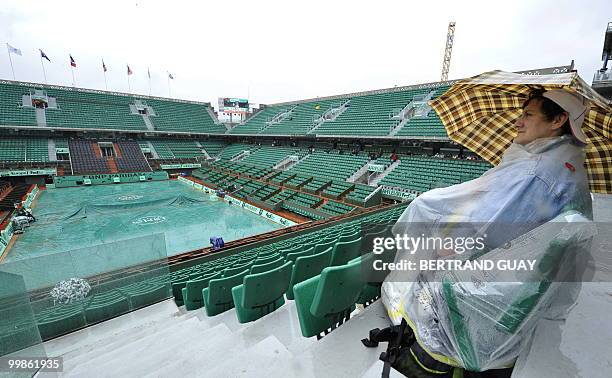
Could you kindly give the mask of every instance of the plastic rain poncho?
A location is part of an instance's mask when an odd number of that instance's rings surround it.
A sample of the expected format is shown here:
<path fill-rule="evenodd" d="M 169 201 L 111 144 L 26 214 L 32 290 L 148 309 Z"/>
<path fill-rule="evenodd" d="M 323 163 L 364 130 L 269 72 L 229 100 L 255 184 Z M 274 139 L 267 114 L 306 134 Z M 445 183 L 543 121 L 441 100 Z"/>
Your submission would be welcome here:
<path fill-rule="evenodd" d="M 587 257 L 594 231 L 591 201 L 584 164 L 584 151 L 568 136 L 539 139 L 527 145 L 512 144 L 505 153 L 500 164 L 474 180 L 453 186 L 431 190 L 416 198 L 407 208 L 393 228 L 394 234 L 438 235 L 441 231 L 437 226 L 449 222 L 462 222 L 462 233 L 487 236 L 487 250 L 477 256 L 461 255 L 461 259 L 533 259 L 537 262 L 535 271 L 516 274 L 513 280 L 496 281 L 496 276 L 474 271 L 435 272 L 431 271 L 394 271 L 388 275 L 382 287 L 382 299 L 392 321 L 398 325 L 404 317 L 414 331 L 420 345 L 433 357 L 441 362 L 475 371 L 511 367 L 540 317 L 563 317 L 571 306 L 580 287 L 575 277 L 578 267 Z M 395 260 L 422 257 L 417 250 L 414 255 L 398 255 Z"/>

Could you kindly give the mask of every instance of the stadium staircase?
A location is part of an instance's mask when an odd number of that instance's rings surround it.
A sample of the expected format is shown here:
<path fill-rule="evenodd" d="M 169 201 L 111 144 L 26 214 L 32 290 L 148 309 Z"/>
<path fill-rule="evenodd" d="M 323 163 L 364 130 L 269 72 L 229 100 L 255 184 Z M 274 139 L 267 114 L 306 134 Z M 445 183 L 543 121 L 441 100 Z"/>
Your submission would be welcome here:
<path fill-rule="evenodd" d="M 315 134 L 316 129 L 320 127 L 324 123 L 328 121 L 333 121 L 337 118 L 348 109 L 350 103 L 350 99 L 344 102 L 343 104 L 338 107 L 332 107 L 317 119 L 313 121 L 314 126 L 305 134 Z"/>
<path fill-rule="evenodd" d="M 377 357 L 387 348 L 385 342 L 376 348 L 364 348 L 359 339 L 367 337 L 369 329 L 388 327 L 388 322 L 382 304 L 378 301 L 361 311 L 340 327 L 319 341 L 314 338 L 303 338 L 300 333 L 295 303 L 290 301 L 274 312 L 254 322 L 242 324 L 237 322 L 234 309 L 213 317 L 206 317 L 202 311 L 187 311 L 176 306 L 171 299 L 157 304 L 44 343 L 45 350 L 50 357 L 62 356 L 64 360 L 62 377 L 90 376 L 96 372 L 102 372 L 107 376 L 134 376 L 151 377 L 172 376 L 227 377 L 247 376 L 252 377 L 378 377 L 383 368 Z"/>
<path fill-rule="evenodd" d="M 117 173 L 118 171 L 117 165 L 114 158 L 113 157 L 109 157 L 107 160 L 107 162 L 109 169 L 110 173 Z"/>
<path fill-rule="evenodd" d="M 57 161 L 56 146 L 54 139 L 49 138 L 47 144 L 47 149 L 49 160 L 50 161 Z"/>
<path fill-rule="evenodd" d="M 367 162 L 363 165 L 363 166 L 353 173 L 353 174 L 345 181 L 353 183 L 357 182 L 365 182 L 368 180 L 364 181 L 363 181 L 363 177 L 367 174 L 369 165 L 373 161 L 371 160 Z"/>
<path fill-rule="evenodd" d="M 47 126 L 46 117 L 46 113 L 44 108 L 36 108 L 35 110 L 36 116 L 36 120 L 37 126 L 41 127 L 45 127 Z"/>
<path fill-rule="evenodd" d="M 374 177 L 369 178 L 369 185 L 376 186 L 377 186 L 380 181 L 390 173 L 400 164 L 400 163 L 399 159 L 386 167 L 386 169 L 381 173 Z"/>

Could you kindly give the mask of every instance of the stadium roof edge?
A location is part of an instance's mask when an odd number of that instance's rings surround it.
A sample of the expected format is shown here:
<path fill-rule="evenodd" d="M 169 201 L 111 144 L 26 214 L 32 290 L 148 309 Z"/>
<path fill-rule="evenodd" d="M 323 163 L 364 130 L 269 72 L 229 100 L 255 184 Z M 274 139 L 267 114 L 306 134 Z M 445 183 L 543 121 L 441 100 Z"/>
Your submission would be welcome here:
<path fill-rule="evenodd" d="M 211 106 L 210 102 L 204 102 L 189 100 L 170 98 L 137 94 L 121 92 L 75 87 L 70 87 L 64 86 L 22 81 L 17 81 L 5 79 L 0 80 L 0 84 L 11 84 L 24 85 L 37 86 L 43 88 L 56 89 L 81 92 L 107 94 L 117 95 L 136 98 L 137 99 L 151 99 L 193 104 Z"/>
<path fill-rule="evenodd" d="M 452 85 L 461 79 L 453 80 L 439 82 L 434 82 L 410 85 L 406 86 L 388 88 L 366 91 L 355 92 L 343 94 L 320 97 L 300 100 L 289 101 L 267 104 L 264 105 L 270 106 L 289 105 L 315 101 L 320 100 L 328 100 L 359 96 L 396 92 L 408 90 L 430 88 L 437 88 L 446 85 Z"/>

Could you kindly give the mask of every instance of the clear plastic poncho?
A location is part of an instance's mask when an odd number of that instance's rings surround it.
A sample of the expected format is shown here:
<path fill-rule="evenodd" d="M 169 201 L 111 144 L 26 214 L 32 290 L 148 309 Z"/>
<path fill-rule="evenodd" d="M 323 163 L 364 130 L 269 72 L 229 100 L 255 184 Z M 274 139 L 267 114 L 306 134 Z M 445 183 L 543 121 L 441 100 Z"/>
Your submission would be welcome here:
<path fill-rule="evenodd" d="M 512 366 L 539 319 L 543 317 L 563 317 L 571 307 L 580 288 L 580 279 L 589 254 L 591 240 L 596 231 L 592 221 L 591 200 L 584 168 L 584 152 L 569 136 L 537 140 L 525 146 L 513 144 L 505 153 L 501 163 L 477 179 L 454 186 L 432 190 L 420 196 L 409 205 L 394 227 L 393 234 L 426 235 L 487 235 L 487 248 L 477 255 L 468 253 L 460 255 L 445 250 L 442 255 L 423 250 L 410 254 L 398 254 L 395 261 L 427 258 L 472 260 L 533 260 L 535 269 L 523 271 L 392 271 L 382 285 L 382 299 L 392 321 L 398 325 L 404 317 L 414 331 L 420 345 L 434 358 L 444 363 L 474 371 L 481 371 Z M 450 230 L 448 223 L 463 225 Z"/>

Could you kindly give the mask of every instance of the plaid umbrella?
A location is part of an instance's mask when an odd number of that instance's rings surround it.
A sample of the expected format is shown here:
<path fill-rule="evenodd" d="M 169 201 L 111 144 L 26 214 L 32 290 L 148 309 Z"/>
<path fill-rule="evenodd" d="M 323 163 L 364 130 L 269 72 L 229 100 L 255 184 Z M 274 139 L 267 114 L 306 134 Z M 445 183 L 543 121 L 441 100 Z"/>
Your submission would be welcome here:
<path fill-rule="evenodd" d="M 444 94 L 429 102 L 444 124 L 450 139 L 466 147 L 494 165 L 499 163 L 504 152 L 516 135 L 516 130 L 513 126 L 515 121 L 522 114 L 522 105 L 532 91 L 537 88 L 548 90 L 561 88 L 578 93 L 588 99 L 591 105 L 585 117 L 582 128 L 588 138 L 586 166 L 588 173 L 591 192 L 612 193 L 612 107 L 610 102 L 597 93 L 574 72 L 560 74 L 533 76 L 497 71 L 491 71 L 457 82 Z"/>

